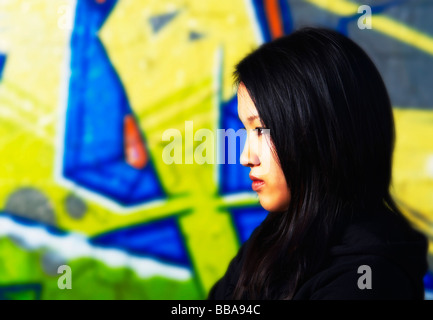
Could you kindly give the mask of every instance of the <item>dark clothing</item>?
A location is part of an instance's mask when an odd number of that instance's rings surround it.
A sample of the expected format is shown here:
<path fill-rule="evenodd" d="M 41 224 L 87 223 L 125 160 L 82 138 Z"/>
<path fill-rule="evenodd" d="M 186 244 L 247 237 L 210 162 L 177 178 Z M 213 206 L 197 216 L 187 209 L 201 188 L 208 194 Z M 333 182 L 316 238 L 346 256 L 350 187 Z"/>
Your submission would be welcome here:
<path fill-rule="evenodd" d="M 427 241 L 425 237 L 410 227 L 406 221 L 388 210 L 383 209 L 379 212 L 374 213 L 352 220 L 343 230 L 340 237 L 330 248 L 326 259 L 319 271 L 304 282 L 296 292 L 293 300 L 320 300 L 395 299 L 424 299 L 424 291 L 423 278 L 427 270 Z M 209 300 L 221 300 L 230 299 L 240 273 L 246 249 L 249 244 L 249 239 L 241 247 L 238 253 L 232 260 L 225 274 L 212 288 L 208 296 Z M 371 289 L 365 288 L 369 274 L 371 275 Z M 360 267 L 365 265 L 370 268 L 371 273 Z M 263 223 L 253 231 L 258 232 Z"/>

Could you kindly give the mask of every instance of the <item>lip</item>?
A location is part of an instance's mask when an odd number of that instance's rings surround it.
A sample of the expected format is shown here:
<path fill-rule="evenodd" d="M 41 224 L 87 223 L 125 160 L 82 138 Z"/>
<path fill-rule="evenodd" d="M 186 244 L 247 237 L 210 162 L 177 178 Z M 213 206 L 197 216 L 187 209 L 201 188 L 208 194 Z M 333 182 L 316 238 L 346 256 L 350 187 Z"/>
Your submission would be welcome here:
<path fill-rule="evenodd" d="M 265 183 L 264 181 L 250 174 L 249 176 L 252 181 L 252 187 L 253 191 L 258 191 L 264 187 Z"/>

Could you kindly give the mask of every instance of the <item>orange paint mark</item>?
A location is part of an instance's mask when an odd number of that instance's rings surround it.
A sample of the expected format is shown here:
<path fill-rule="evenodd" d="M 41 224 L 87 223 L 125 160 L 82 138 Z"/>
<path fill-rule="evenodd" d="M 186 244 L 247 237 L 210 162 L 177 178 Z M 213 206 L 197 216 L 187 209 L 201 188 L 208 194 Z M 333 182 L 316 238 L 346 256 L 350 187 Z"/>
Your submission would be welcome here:
<path fill-rule="evenodd" d="M 278 0 L 265 0 L 265 9 L 271 33 L 273 39 L 280 37 L 284 35 L 283 26 L 280 14 L 280 9 L 278 4 Z"/>
<path fill-rule="evenodd" d="M 148 155 L 141 137 L 140 131 L 134 118 L 132 115 L 126 115 L 124 118 L 124 145 L 126 158 L 126 162 L 131 166 L 137 169 L 141 169 L 145 167 L 148 161 Z"/>

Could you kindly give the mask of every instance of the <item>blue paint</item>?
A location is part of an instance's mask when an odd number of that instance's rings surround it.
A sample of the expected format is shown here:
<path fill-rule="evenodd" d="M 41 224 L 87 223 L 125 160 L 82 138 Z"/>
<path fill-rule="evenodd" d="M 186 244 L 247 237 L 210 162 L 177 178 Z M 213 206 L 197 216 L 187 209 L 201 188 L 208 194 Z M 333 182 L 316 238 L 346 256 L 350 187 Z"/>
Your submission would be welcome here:
<path fill-rule="evenodd" d="M 205 36 L 204 34 L 192 31 L 192 32 L 189 33 L 189 40 L 192 41 L 196 41 L 201 39 Z"/>
<path fill-rule="evenodd" d="M 24 293 L 29 291 L 32 292 L 35 298 L 34 300 L 40 300 L 42 288 L 42 285 L 38 283 L 28 283 L 24 284 L 16 284 L 12 285 L 0 286 L 0 300 L 14 300 L 14 294 Z"/>
<path fill-rule="evenodd" d="M 169 13 L 150 17 L 149 22 L 152 27 L 152 29 L 155 34 L 157 33 L 164 27 L 168 24 L 177 16 L 178 12 L 171 12 L 173 13 Z"/>
<path fill-rule="evenodd" d="M 130 167 L 125 161 L 124 138 L 124 116 L 129 115 L 134 115 L 124 88 L 111 62 L 103 45 L 98 37 L 98 32 L 115 5 L 115 0 L 107 1 L 102 4 L 98 4 L 93 1 L 79 0 L 77 4 L 74 27 L 71 39 L 71 73 L 66 116 L 63 167 L 63 173 L 65 177 L 92 191 L 103 195 L 124 206 L 136 205 L 150 200 L 161 199 L 165 196 L 155 170 L 151 161 L 141 170 Z M 147 141 L 142 133 L 142 140 Z"/>
<path fill-rule="evenodd" d="M 265 0 L 251 0 L 252 3 L 256 17 L 256 19 L 260 28 L 261 34 L 262 37 L 264 42 L 268 42 L 272 40 L 271 30 L 270 29 L 266 14 L 264 3 Z"/>
<path fill-rule="evenodd" d="M 2 54 L 0 54 L 0 80 L 1 82 L 3 70 L 6 62 L 6 55 Z"/>
<path fill-rule="evenodd" d="M 243 243 L 248 240 L 255 228 L 260 225 L 262 221 L 266 218 L 268 212 L 261 207 L 251 207 L 249 208 L 233 209 L 231 210 L 233 218 L 240 242 Z"/>
<path fill-rule="evenodd" d="M 95 237 L 90 240 L 94 245 L 105 246 L 112 248 L 120 248 L 136 255 L 145 256 L 165 262 L 176 264 L 184 266 L 190 267 L 191 263 L 179 229 L 177 222 L 174 218 L 167 218 L 165 219 L 140 225 L 132 226 L 126 228 L 113 231 Z"/>
<path fill-rule="evenodd" d="M 281 13 L 281 17 L 283 25 L 283 30 L 285 35 L 292 33 L 293 29 L 294 31 L 294 26 L 290 7 L 289 0 L 279 0 L 279 4 Z"/>
<path fill-rule="evenodd" d="M 424 277 L 424 285 L 426 290 L 433 291 L 433 273 L 432 271 L 428 271 Z"/>
<path fill-rule="evenodd" d="M 224 152 L 225 158 L 222 159 L 222 152 L 217 152 L 220 157 L 217 161 L 221 163 L 219 172 L 220 176 L 219 192 L 224 195 L 242 192 L 251 191 L 251 181 L 249 178 L 249 174 L 250 168 L 242 166 L 240 163 L 240 156 L 246 140 L 246 135 L 245 132 L 240 138 L 236 138 L 236 145 L 228 143 L 228 139 L 225 140 L 224 145 Z M 243 127 L 243 123 L 239 120 L 237 110 L 237 98 L 235 95 L 231 100 L 221 105 L 221 115 L 220 128 L 225 130 L 232 129 L 236 132 Z M 229 157 L 228 159 L 229 152 L 236 156 L 236 164 L 228 164 Z"/>

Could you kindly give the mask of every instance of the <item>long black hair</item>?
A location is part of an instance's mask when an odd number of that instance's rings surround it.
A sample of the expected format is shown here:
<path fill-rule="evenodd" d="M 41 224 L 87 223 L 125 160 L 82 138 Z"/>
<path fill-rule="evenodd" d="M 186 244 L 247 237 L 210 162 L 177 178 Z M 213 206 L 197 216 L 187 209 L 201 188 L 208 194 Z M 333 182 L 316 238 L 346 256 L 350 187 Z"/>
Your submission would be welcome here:
<path fill-rule="evenodd" d="M 359 212 L 367 212 L 375 208 L 383 207 L 401 216 L 389 192 L 392 169 L 392 158 L 395 136 L 392 108 L 384 82 L 371 59 L 356 43 L 338 32 L 321 28 L 304 28 L 265 44 L 244 58 L 235 68 L 235 82 L 244 84 L 256 107 L 263 124 L 270 132 L 273 148 L 286 179 L 292 197 L 287 212 L 270 212 L 258 231 L 252 235 L 242 270 L 233 294 L 233 299 L 291 299 L 302 284 L 318 270 L 325 260 L 327 250 L 346 222 Z"/>

